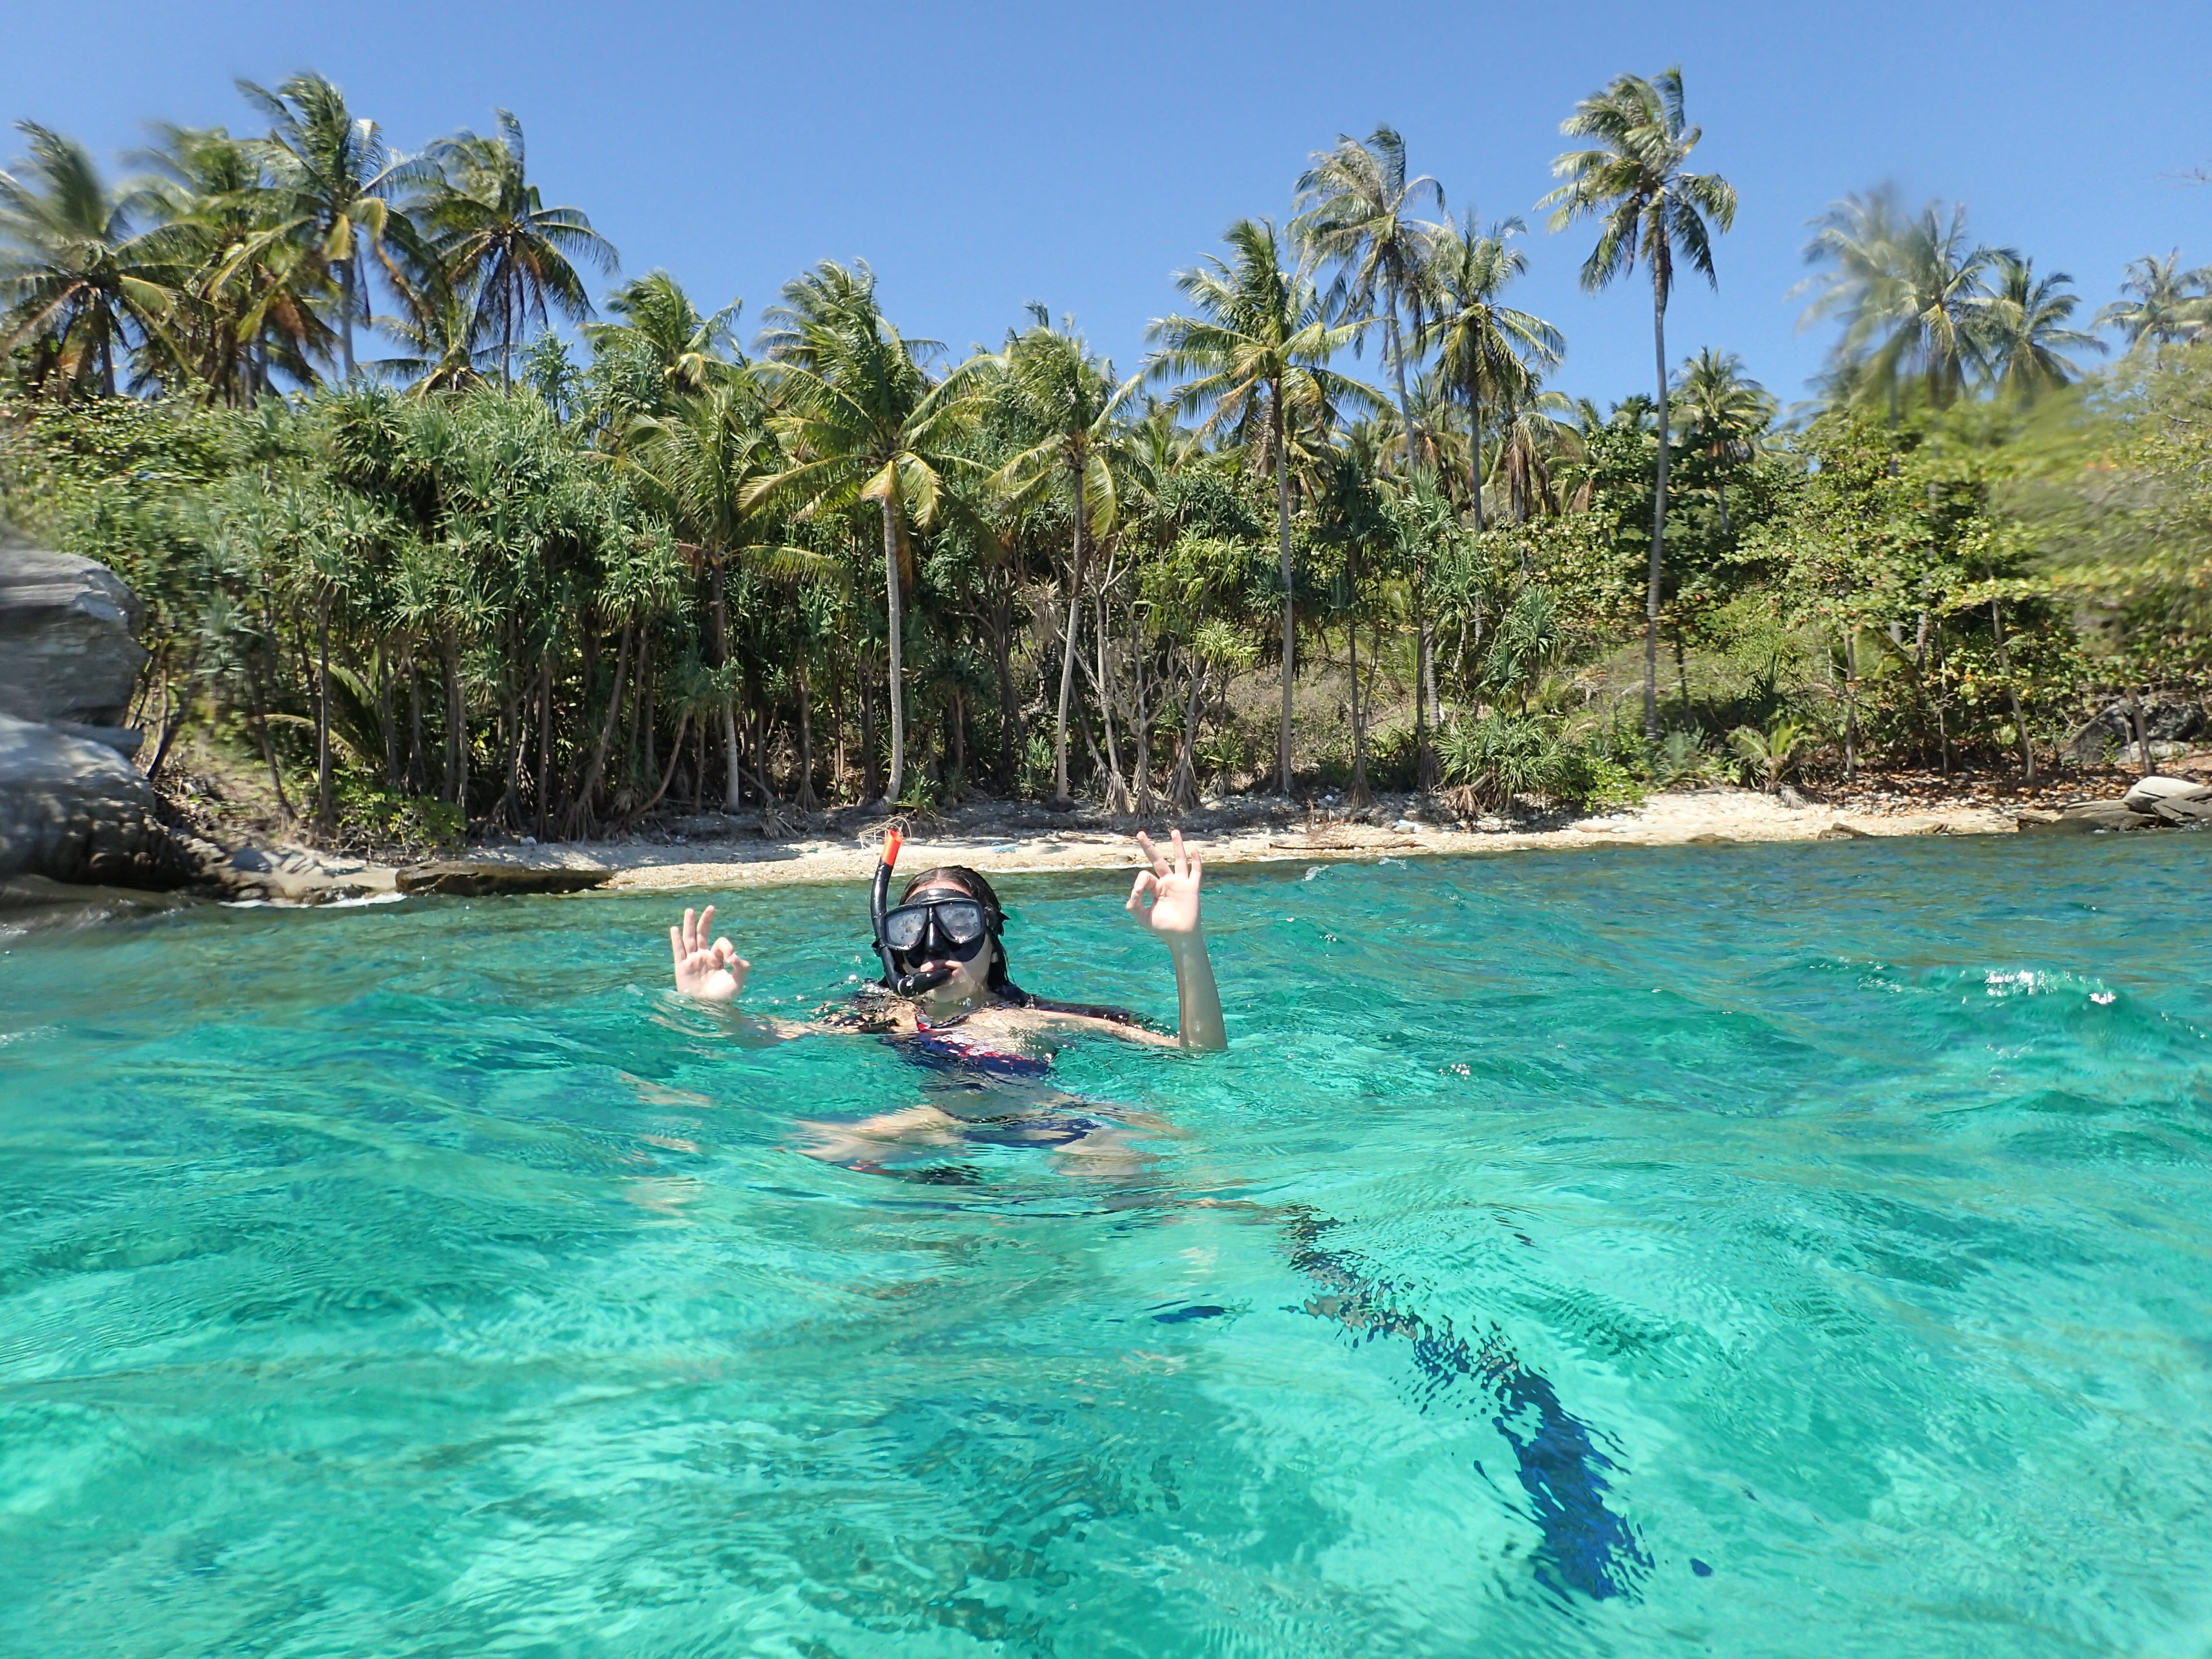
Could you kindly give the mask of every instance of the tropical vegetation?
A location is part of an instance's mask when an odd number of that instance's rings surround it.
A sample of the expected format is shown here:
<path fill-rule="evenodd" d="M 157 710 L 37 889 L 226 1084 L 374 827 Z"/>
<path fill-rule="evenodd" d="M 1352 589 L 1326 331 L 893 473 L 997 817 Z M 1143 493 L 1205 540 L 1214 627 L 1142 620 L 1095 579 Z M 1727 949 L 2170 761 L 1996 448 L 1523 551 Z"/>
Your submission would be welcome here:
<path fill-rule="evenodd" d="M 256 130 L 161 128 L 118 179 L 66 137 L 28 124 L 0 194 L 0 509 L 16 528 L 112 563 L 148 605 L 142 763 L 158 776 L 194 743 L 251 764 L 301 834 L 592 836 L 671 814 L 759 810 L 771 823 L 842 804 L 927 809 L 979 794 L 1146 812 L 1234 791 L 1452 790 L 1457 811 L 1627 801 L 1641 788 L 1728 773 L 1772 790 L 1885 765 L 2039 772 L 2106 705 L 2204 698 L 2212 671 L 2212 275 L 2170 253 L 2137 259 L 2086 327 L 2071 276 L 1972 235 L 1962 205 L 1906 206 L 1887 188 L 1844 196 L 1808 229 L 1808 319 L 1836 331 L 1817 395 L 1789 415 L 1723 347 L 1670 350 L 1666 318 L 1678 274 L 1723 281 L 1734 188 L 1689 167 L 1701 137 L 1676 71 L 1617 79 L 1567 113 L 1552 225 L 1595 227 L 1580 276 L 1595 291 L 1638 272 L 1651 290 L 1654 380 L 1606 408 L 1553 387 L 1569 343 L 1511 295 L 1536 251 L 1517 217 L 1456 216 L 1389 126 L 1316 149 L 1281 220 L 1243 216 L 1177 276 L 1143 362 L 1116 367 L 1040 306 L 966 358 L 896 325 L 868 265 L 826 261 L 790 280 L 744 343 L 737 301 L 706 309 L 666 270 L 629 277 L 580 208 L 548 205 L 514 116 L 403 152 L 319 76 L 240 88 Z"/>

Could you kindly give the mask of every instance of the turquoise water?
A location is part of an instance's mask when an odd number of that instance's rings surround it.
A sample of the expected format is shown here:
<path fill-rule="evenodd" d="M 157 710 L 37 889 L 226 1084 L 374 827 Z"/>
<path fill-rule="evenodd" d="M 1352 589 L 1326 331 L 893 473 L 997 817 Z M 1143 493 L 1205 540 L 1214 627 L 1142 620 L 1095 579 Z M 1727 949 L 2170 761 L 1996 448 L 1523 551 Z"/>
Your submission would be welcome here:
<path fill-rule="evenodd" d="M 1217 1057 L 1080 1043 L 1055 1068 L 1075 1108 L 1009 1083 L 1005 1110 L 1104 1122 L 1103 1158 L 980 1134 L 855 1172 L 805 1156 L 802 1120 L 853 1121 L 957 1087 L 865 1036 L 764 1043 L 665 994 L 666 900 L 434 901 L 348 912 L 215 910 L 0 946 L 0 1652 L 75 1655 L 2192 1655 L 2212 1642 L 2212 837 L 1693 849 L 1211 872 L 1208 918 L 1235 1047 Z M 1038 989 L 1172 1012 L 1168 968 L 1104 874 L 1007 881 L 1018 975 Z M 798 1013 L 861 970 L 863 894 L 819 889 L 726 896 L 722 919 L 757 962 L 752 1004 Z"/>

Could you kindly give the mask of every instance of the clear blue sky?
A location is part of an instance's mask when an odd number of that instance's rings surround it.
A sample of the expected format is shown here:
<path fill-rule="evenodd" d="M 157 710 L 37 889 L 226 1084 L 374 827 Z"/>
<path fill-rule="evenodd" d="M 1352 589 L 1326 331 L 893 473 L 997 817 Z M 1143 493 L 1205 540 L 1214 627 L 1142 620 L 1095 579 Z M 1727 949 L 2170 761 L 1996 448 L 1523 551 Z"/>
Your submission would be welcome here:
<path fill-rule="evenodd" d="M 2176 176 L 2212 164 L 2212 4 L 1964 3 L 1455 5 L 830 5 L 322 4 L 78 4 L 17 11 L 0 63 L 0 113 L 58 127 L 109 157 L 137 143 L 147 119 L 252 126 L 229 82 L 319 68 L 405 149 L 464 125 L 487 131 L 495 104 L 518 112 L 546 200 L 585 208 L 634 274 L 665 265 L 708 307 L 742 295 L 747 337 L 782 281 L 823 256 L 870 260 L 887 311 L 908 333 L 994 344 L 1033 298 L 1077 321 L 1127 373 L 1141 353 L 1144 323 L 1173 307 L 1171 280 L 1241 214 L 1282 216 L 1309 151 L 1388 120 L 1407 135 L 1414 167 L 1443 182 L 1452 207 L 1528 218 L 1533 269 L 1516 295 L 1568 334 L 1562 388 L 1607 399 L 1650 382 L 1649 305 L 1642 292 L 1583 296 L 1575 283 L 1587 232 L 1547 236 L 1534 211 L 1571 104 L 1617 73 L 1684 66 L 1691 118 L 1706 130 L 1697 162 L 1735 183 L 1742 210 L 1719 252 L 1719 293 L 1685 288 L 1669 322 L 1673 358 L 1707 343 L 1734 350 L 1787 402 L 1800 395 L 1826 341 L 1796 330 L 1805 222 L 1842 192 L 1893 179 L 1911 199 L 1965 200 L 1976 232 L 2074 274 L 2088 312 L 2112 296 L 2128 258 L 2179 246 L 2190 264 L 2212 263 L 2212 189 Z"/>

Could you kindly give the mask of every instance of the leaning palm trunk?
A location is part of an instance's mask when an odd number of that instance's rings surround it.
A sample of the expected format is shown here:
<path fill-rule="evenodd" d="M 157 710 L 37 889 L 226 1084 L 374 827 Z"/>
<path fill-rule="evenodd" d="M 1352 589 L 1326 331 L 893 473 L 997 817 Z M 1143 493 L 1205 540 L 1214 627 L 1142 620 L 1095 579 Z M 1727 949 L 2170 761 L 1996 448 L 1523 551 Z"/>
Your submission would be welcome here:
<path fill-rule="evenodd" d="M 1055 779 L 1054 805 L 1065 806 L 1071 801 L 1068 775 L 1068 731 L 1078 631 L 1088 551 L 1086 532 L 1079 483 L 1079 498 L 1075 512 L 1066 631 L 1064 641 L 1058 699 L 1055 738 Z"/>
<path fill-rule="evenodd" d="M 1286 423 L 1282 404 L 1283 388 L 1279 380 L 1271 388 L 1271 416 L 1273 427 L 1280 577 L 1283 587 L 1283 667 L 1281 716 L 1279 739 L 1279 782 L 1280 793 L 1286 797 L 1291 793 L 1291 755 L 1294 678 L 1295 610 L 1291 528 L 1290 487 L 1286 449 Z"/>
<path fill-rule="evenodd" d="M 889 672 L 890 771 L 884 799 L 886 809 L 896 802 L 902 790 L 904 760 L 902 675 L 902 598 L 898 554 L 898 523 L 894 500 L 887 494 L 882 503 L 886 580 Z"/>

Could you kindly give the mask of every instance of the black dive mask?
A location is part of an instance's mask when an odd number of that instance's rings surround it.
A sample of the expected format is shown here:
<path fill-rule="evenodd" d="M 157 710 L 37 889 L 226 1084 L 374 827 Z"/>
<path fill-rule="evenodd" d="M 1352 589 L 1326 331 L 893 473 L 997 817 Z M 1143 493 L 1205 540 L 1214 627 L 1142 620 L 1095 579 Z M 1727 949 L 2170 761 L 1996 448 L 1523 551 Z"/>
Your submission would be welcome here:
<path fill-rule="evenodd" d="M 888 887 L 902 839 L 895 829 L 888 832 L 872 884 L 871 909 L 875 947 L 884 969 L 884 982 L 901 997 L 916 997 L 951 979 L 954 970 L 944 963 L 970 962 L 987 947 L 995 931 L 992 908 L 962 890 L 939 887 L 925 890 L 895 908 L 887 906 Z M 924 969 L 917 964 L 932 960 L 941 965 Z"/>

